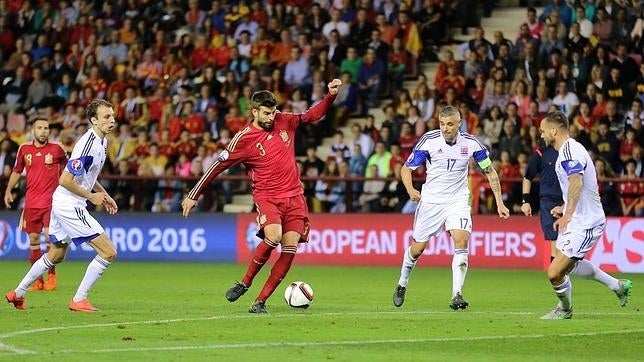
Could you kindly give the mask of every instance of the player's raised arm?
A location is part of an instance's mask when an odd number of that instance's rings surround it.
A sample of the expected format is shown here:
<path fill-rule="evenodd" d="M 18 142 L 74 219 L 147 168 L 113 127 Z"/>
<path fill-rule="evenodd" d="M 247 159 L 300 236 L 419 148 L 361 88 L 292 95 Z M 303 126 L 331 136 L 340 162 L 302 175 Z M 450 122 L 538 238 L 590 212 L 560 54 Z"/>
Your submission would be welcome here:
<path fill-rule="evenodd" d="M 321 101 L 317 103 L 301 114 L 297 115 L 297 120 L 302 123 L 313 122 L 318 121 L 324 117 L 327 112 L 329 108 L 333 103 L 337 94 L 338 94 L 339 88 L 342 84 L 341 80 L 337 78 L 328 83 L 328 93 Z"/>

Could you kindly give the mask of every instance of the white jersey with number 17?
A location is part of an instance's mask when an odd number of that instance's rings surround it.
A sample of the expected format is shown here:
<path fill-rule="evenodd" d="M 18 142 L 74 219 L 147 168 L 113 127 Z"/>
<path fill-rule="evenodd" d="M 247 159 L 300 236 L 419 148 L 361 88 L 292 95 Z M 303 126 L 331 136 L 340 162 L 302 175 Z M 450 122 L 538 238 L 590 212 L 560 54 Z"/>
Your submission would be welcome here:
<path fill-rule="evenodd" d="M 472 156 L 482 169 L 491 165 L 488 150 L 472 135 L 460 131 L 454 143 L 447 143 L 440 130 L 434 130 L 424 134 L 417 143 L 405 164 L 409 168 L 414 170 L 424 163 L 427 169 L 426 179 L 421 192 L 421 198 L 423 202 L 442 204 L 460 201 L 469 201 L 470 194 L 468 186 L 469 160 Z"/>

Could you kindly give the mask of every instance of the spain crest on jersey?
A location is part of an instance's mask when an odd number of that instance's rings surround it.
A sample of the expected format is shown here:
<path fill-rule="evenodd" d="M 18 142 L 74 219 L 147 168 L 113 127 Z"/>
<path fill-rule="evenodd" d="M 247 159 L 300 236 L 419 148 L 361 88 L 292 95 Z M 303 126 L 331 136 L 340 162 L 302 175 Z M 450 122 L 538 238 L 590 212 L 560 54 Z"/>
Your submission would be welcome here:
<path fill-rule="evenodd" d="M 279 134 L 281 138 L 284 142 L 288 144 L 289 142 L 289 136 L 286 130 L 280 130 Z"/>

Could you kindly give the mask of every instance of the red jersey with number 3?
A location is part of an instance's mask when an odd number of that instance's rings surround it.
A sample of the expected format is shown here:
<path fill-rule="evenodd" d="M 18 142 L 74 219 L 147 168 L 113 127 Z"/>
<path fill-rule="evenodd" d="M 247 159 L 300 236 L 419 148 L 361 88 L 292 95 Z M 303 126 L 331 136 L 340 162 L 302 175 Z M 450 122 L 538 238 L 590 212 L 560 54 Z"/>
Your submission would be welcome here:
<path fill-rule="evenodd" d="M 47 142 L 44 146 L 38 147 L 31 141 L 20 146 L 13 171 L 20 174 L 26 169 L 26 185 L 25 208 L 40 208 L 45 209 L 51 207 L 52 199 L 52 195 L 59 183 L 59 176 L 66 165 L 67 159 L 66 153 L 60 145 L 56 143 Z"/>
<path fill-rule="evenodd" d="M 278 112 L 275 116 L 273 129 L 269 131 L 256 127 L 252 124 L 244 128 L 235 135 L 225 149 L 219 155 L 218 159 L 208 170 L 191 191 L 188 196 L 192 199 L 196 200 L 210 182 L 219 174 L 228 168 L 240 163 L 244 164 L 253 186 L 253 197 L 256 201 L 274 198 L 286 198 L 302 194 L 303 191 L 295 158 L 294 143 L 295 130 L 300 124 L 318 121 L 323 117 L 336 97 L 328 94 L 324 99 L 303 113 L 299 114 Z"/>

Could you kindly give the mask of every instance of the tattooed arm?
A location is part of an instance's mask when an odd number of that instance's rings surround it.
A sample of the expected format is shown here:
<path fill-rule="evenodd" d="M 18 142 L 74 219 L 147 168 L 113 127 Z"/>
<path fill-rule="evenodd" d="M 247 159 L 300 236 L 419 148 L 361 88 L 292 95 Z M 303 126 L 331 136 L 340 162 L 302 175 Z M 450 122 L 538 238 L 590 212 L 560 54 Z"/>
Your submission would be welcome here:
<path fill-rule="evenodd" d="M 582 174 L 573 174 L 568 177 L 569 182 L 569 186 L 567 192 L 567 201 L 564 206 L 565 210 L 563 214 L 552 226 L 561 233 L 565 232 L 567 226 L 570 221 L 578 203 L 583 185 L 583 178 Z"/>
<path fill-rule="evenodd" d="M 504 219 L 509 217 L 509 211 L 503 202 L 499 177 L 496 171 L 492 166 L 493 165 L 489 165 L 483 169 L 483 171 L 487 178 L 490 185 L 492 191 L 494 195 L 497 206 L 497 210 L 500 217 L 504 218 Z"/>

